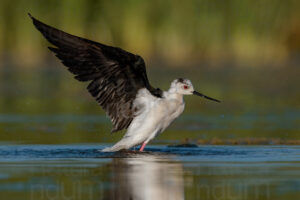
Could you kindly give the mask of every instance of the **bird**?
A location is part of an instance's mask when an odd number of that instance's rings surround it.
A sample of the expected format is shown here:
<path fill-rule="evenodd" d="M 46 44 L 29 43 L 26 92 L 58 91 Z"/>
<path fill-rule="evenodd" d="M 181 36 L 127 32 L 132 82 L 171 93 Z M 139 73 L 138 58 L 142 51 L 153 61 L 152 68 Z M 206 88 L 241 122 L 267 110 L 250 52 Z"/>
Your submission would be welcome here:
<path fill-rule="evenodd" d="M 183 95 L 196 95 L 217 102 L 221 101 L 207 96 L 195 90 L 190 79 L 178 78 L 171 82 L 170 88 L 166 91 L 151 86 L 148 79 L 144 59 L 140 56 L 117 47 L 110 46 L 77 36 L 68 33 L 48 25 L 38 20 L 28 13 L 35 27 L 53 46 L 48 47 L 71 73 L 75 75 L 74 78 L 82 82 L 88 82 L 87 90 L 96 100 L 106 113 L 112 123 L 112 128 L 111 133 L 126 129 L 126 132 L 120 141 L 110 147 L 106 147 L 100 151 L 105 152 L 114 152 L 122 150 L 127 150 L 133 147 L 140 146 L 139 151 L 143 151 L 146 145 L 153 139 L 160 134 L 184 111 L 185 105 Z"/>

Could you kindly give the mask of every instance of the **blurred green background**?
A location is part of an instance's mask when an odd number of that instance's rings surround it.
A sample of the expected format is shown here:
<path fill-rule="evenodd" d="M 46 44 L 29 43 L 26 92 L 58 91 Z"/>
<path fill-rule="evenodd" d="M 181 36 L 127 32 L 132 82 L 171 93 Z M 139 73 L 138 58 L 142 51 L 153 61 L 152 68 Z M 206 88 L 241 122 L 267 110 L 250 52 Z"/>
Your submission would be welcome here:
<path fill-rule="evenodd" d="M 223 102 L 219 104 L 195 97 L 186 97 L 186 109 L 183 115 L 163 134 L 155 142 L 164 143 L 187 141 L 198 143 L 229 144 L 250 144 L 254 143 L 275 144 L 283 143 L 292 144 L 300 143 L 300 65 L 300 0 L 262 0 L 258 1 L 248 0 L 190 0 L 186 1 L 172 0 L 113 0 L 109 1 L 83 0 L 54 0 L 50 1 L 24 0 L 11 1 L 2 0 L 0 10 L 0 141 L 5 142 L 38 143 L 64 143 L 113 142 L 119 139 L 123 134 L 114 134 L 112 138 L 109 133 L 111 125 L 101 109 L 85 89 L 86 85 L 75 81 L 72 76 L 47 49 L 48 43 L 33 26 L 27 14 L 28 12 L 41 21 L 70 33 L 114 46 L 118 46 L 131 52 L 141 55 L 146 60 L 149 79 L 153 85 L 166 90 L 173 79 L 183 77 L 191 79 L 196 89 Z"/>
<path fill-rule="evenodd" d="M 177 0 L 167 0 L 163 1 L 155 0 L 113 0 L 109 1 L 85 0 L 54 0 L 50 1 L 22 0 L 13 1 L 1 0 L 0 16 L 0 48 L 2 59 L 9 57 L 20 64 L 32 66 L 33 62 L 42 61 L 49 52 L 44 51 L 46 43 L 37 31 L 33 29 L 27 16 L 28 12 L 45 22 L 71 33 L 93 39 L 108 44 L 119 46 L 142 55 L 149 60 L 161 60 L 171 65 L 189 66 L 201 62 L 207 62 L 212 64 L 235 63 L 253 66 L 260 64 L 277 66 L 298 55 L 300 46 L 300 2 L 296 0 L 262 0 L 258 1 L 246 0 L 225 0 L 221 1 L 215 0 L 189 0 L 184 2 Z"/>

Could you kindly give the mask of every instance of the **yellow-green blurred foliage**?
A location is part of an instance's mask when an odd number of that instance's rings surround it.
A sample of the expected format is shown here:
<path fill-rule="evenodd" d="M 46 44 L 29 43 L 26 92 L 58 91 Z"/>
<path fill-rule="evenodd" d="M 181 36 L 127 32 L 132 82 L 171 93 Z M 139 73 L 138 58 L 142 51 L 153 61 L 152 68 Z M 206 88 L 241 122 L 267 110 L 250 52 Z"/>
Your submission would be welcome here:
<path fill-rule="evenodd" d="M 104 116 L 104 112 L 84 88 L 88 85 L 74 80 L 72 76 L 46 48 L 49 44 L 34 27 L 27 13 L 29 12 L 41 21 L 68 32 L 107 44 L 120 47 L 143 56 L 147 64 L 147 70 L 151 84 L 164 90 L 168 89 L 172 80 L 179 77 L 185 77 L 191 79 L 196 89 L 205 94 L 221 100 L 219 104 L 195 97 L 185 97 L 186 105 L 185 113 L 161 136 L 162 140 L 181 140 L 189 137 L 199 143 L 218 144 L 225 139 L 225 143 L 250 144 L 256 143 L 289 144 L 293 141 L 299 141 L 300 119 L 300 78 L 300 0 L 189 0 L 185 1 L 173 0 L 108 0 L 104 1 L 88 0 L 1 0 L 0 13 L 0 141 L 37 143 L 116 142 L 123 134 L 115 134 L 112 138 L 108 133 L 111 126 L 109 119 Z"/>
<path fill-rule="evenodd" d="M 172 65 L 192 64 L 201 61 L 212 63 L 220 63 L 230 61 L 237 63 L 245 63 L 249 65 L 282 63 L 299 56 L 300 40 L 300 0 L 189 0 L 185 1 L 173 0 L 55 0 L 48 1 L 32 0 L 1 0 L 0 13 L 0 54 L 1 62 L 8 60 L 27 66 L 32 66 L 42 61 L 48 53 L 45 49 L 46 42 L 32 25 L 27 12 L 46 23 L 66 31 L 70 33 L 108 44 L 121 47 L 130 51 L 137 53 L 150 60 L 162 60 Z"/>

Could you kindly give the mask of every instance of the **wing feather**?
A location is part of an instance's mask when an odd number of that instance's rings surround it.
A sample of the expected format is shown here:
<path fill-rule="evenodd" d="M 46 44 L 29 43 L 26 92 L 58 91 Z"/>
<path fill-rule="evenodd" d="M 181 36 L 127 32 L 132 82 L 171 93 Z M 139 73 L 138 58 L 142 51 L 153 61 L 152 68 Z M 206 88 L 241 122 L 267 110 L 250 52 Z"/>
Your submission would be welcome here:
<path fill-rule="evenodd" d="M 128 52 L 119 48 L 109 46 L 69 34 L 45 24 L 36 19 L 29 14 L 32 20 L 34 25 L 42 34 L 55 47 L 48 47 L 61 61 L 75 77 L 79 81 L 90 82 L 87 88 L 89 92 L 96 100 L 110 118 L 112 122 L 113 126 L 112 132 L 118 131 L 127 128 L 133 120 L 136 110 L 133 105 L 136 95 L 141 88 L 147 88 L 155 97 L 161 97 L 162 93 L 161 89 L 154 89 L 149 83 L 146 72 L 144 60 L 139 56 Z"/>

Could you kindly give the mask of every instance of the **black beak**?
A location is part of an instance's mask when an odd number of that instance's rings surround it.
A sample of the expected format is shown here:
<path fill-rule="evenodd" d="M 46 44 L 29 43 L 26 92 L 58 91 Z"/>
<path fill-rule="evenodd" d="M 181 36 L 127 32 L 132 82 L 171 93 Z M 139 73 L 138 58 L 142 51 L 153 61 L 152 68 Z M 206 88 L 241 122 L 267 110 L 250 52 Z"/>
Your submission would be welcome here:
<path fill-rule="evenodd" d="M 221 103 L 219 102 L 222 102 L 218 100 L 207 96 L 196 91 L 193 91 L 193 94 L 198 96 L 203 97 L 210 100 L 217 102 Z"/>

